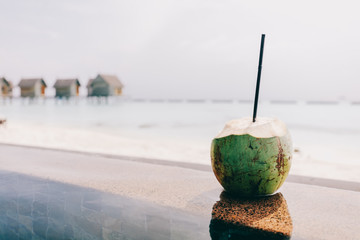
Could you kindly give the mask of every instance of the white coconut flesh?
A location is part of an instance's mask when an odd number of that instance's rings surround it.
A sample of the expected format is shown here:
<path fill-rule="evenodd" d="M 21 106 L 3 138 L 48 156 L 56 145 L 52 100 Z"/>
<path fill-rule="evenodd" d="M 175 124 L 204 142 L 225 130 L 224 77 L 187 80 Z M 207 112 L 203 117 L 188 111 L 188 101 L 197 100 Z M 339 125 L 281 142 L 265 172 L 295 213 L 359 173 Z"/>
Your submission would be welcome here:
<path fill-rule="evenodd" d="M 276 118 L 266 118 L 264 117 L 260 118 L 256 118 L 256 122 L 252 122 L 252 117 L 247 117 L 245 118 L 237 119 L 227 122 L 224 128 L 215 138 L 222 138 L 231 135 L 245 135 L 247 134 L 257 138 L 263 138 L 280 137 L 284 136 L 288 133 L 286 125 L 281 121 Z"/>

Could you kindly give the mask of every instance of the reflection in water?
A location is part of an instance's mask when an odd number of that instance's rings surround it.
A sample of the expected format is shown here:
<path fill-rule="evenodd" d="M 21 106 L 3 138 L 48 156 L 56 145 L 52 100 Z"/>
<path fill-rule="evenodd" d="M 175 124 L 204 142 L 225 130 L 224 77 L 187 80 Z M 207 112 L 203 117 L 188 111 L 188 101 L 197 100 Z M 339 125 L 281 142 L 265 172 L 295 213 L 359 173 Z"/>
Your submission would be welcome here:
<path fill-rule="evenodd" d="M 0 240 L 34 239 L 38 240 L 49 239 L 82 239 L 86 240 L 103 239 L 149 239 L 159 240 L 208 239 L 208 220 L 173 209 L 142 201 L 135 200 L 90 189 L 8 172 L 0 171 Z"/>
<path fill-rule="evenodd" d="M 223 191 L 220 196 L 220 200 L 214 204 L 212 212 L 212 219 L 210 223 L 210 233 L 212 240 L 249 239 L 290 239 L 292 230 L 292 222 L 285 199 L 281 193 L 269 196 L 254 198 L 242 198 L 234 197 Z"/>

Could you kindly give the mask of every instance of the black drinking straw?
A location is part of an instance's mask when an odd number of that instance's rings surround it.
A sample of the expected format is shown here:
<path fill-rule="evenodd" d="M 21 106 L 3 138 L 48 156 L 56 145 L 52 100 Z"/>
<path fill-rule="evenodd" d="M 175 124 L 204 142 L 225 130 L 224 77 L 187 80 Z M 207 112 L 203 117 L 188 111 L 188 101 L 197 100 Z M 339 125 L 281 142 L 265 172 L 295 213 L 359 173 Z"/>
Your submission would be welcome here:
<path fill-rule="evenodd" d="M 256 89 L 254 105 L 253 116 L 253 122 L 257 121 L 256 120 L 257 109 L 258 103 L 258 99 L 260 83 L 261 75 L 262 66 L 263 52 L 265 38 L 265 34 L 262 34 L 261 39 L 260 53 L 259 60 L 258 71 L 257 76 L 257 80 Z"/>

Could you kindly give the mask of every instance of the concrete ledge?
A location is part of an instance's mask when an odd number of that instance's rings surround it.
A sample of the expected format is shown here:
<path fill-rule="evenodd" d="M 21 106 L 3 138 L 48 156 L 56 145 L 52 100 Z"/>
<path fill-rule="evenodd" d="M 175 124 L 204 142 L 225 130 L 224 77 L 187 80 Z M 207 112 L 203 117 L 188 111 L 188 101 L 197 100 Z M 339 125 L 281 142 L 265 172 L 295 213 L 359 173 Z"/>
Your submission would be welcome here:
<path fill-rule="evenodd" d="M 31 227 L 27 234 L 35 233 L 40 236 L 52 233 L 55 237 L 62 234 L 53 223 L 69 214 L 77 214 L 69 224 L 69 228 L 78 229 L 79 239 L 89 239 L 90 234 L 97 238 L 121 233 L 131 239 L 145 238 L 151 230 L 157 235 L 152 239 L 210 239 L 209 226 L 213 207 L 219 202 L 222 189 L 211 171 L 189 164 L 181 164 L 159 160 L 89 154 L 55 150 L 5 145 L 0 145 L 1 156 L 0 161 L 0 206 L 2 206 L 0 218 L 0 234 L 5 232 L 9 237 L 20 234 L 19 228 Z M 320 179 L 288 177 L 301 183 L 286 181 L 279 190 L 287 204 L 293 227 L 292 240 L 303 239 L 360 239 L 360 234 L 358 230 L 360 206 L 360 192 L 306 184 L 308 182 L 336 187 L 343 187 L 338 181 L 324 181 Z M 275 215 L 269 216 L 257 215 L 266 228 L 266 217 L 271 221 L 278 220 L 282 223 L 282 217 L 276 217 L 284 211 L 274 211 Z M 243 203 L 239 202 L 232 206 L 240 212 L 249 211 L 250 202 Z M 346 183 L 348 188 L 358 189 L 350 183 Z M 63 213 L 64 207 L 70 211 Z M 134 219 L 129 221 L 129 216 Z"/>

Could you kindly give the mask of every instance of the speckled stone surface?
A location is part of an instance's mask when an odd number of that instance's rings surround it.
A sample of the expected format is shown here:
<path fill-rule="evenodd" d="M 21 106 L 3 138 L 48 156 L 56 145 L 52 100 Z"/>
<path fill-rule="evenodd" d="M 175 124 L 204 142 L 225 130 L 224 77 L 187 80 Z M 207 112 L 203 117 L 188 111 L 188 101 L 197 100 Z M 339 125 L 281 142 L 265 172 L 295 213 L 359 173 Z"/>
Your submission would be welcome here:
<path fill-rule="evenodd" d="M 239 237 L 251 237 L 254 239 L 290 239 L 293 228 L 292 222 L 285 199 L 281 193 L 279 193 L 269 196 L 253 198 L 240 198 L 232 196 L 226 192 L 222 192 L 219 201 L 214 204 L 212 212 L 212 218 L 210 226 L 210 232 L 213 239 L 222 239 L 221 236 L 226 235 L 236 235 Z"/>

